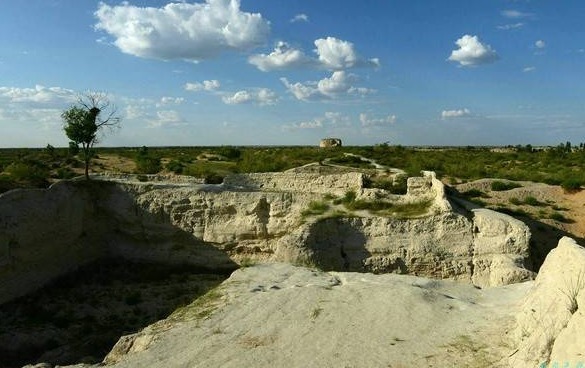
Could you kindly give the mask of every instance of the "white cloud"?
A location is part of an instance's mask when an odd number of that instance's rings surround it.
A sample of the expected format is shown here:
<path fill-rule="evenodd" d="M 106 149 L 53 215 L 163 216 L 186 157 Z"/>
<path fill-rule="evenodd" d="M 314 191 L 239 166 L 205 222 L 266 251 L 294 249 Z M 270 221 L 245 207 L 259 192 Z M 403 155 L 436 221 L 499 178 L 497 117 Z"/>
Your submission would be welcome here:
<path fill-rule="evenodd" d="M 207 0 L 202 3 L 192 3 L 182 2 L 170 3 L 160 8 L 132 6 L 127 1 L 114 7 L 101 2 L 94 14 L 98 21 L 94 29 L 105 31 L 116 39 L 114 43 L 122 52 L 140 57 L 168 60 L 177 59 L 196 61 L 212 58 L 224 51 L 241 51 L 264 45 L 270 31 L 270 24 L 259 14 L 240 11 L 240 0 Z"/>
<path fill-rule="evenodd" d="M 349 117 L 338 112 L 327 112 L 323 115 L 309 120 L 281 126 L 283 130 L 293 131 L 294 130 L 314 129 L 318 129 L 327 127 L 338 126 L 347 126 L 351 123 Z"/>
<path fill-rule="evenodd" d="M 443 120 L 455 118 L 459 118 L 471 116 L 471 112 L 469 109 L 465 108 L 464 109 L 454 110 L 446 110 L 442 111 L 441 115 Z"/>
<path fill-rule="evenodd" d="M 157 107 L 163 106 L 166 105 L 178 105 L 183 103 L 184 102 L 184 98 L 176 97 L 171 97 L 165 96 L 160 99 L 160 102 L 157 103 Z"/>
<path fill-rule="evenodd" d="M 328 37 L 324 39 L 317 39 L 314 43 L 318 49 L 315 50 L 321 63 L 325 68 L 336 70 L 354 67 L 368 66 L 379 67 L 379 60 L 376 58 L 368 60 L 363 59 L 356 54 L 353 43 L 332 37 Z"/>
<path fill-rule="evenodd" d="M 506 18 L 513 19 L 530 18 L 534 17 L 534 13 L 527 13 L 515 10 L 503 10 L 501 13 L 502 16 Z"/>
<path fill-rule="evenodd" d="M 178 112 L 174 110 L 162 110 L 156 112 L 156 117 L 148 122 L 148 126 L 151 128 L 156 128 L 172 126 L 183 125 L 183 120 Z"/>
<path fill-rule="evenodd" d="M 530 67 L 525 67 L 523 70 L 523 72 L 531 72 L 536 70 L 536 67 L 532 66 L 528 66 Z"/>
<path fill-rule="evenodd" d="M 545 41 L 541 40 L 537 40 L 535 43 L 535 47 L 539 49 L 543 49 L 547 46 L 546 45 Z"/>
<path fill-rule="evenodd" d="M 291 23 L 302 22 L 309 22 L 309 18 L 306 14 L 302 14 L 302 13 L 294 16 L 290 21 Z"/>
<path fill-rule="evenodd" d="M 525 24 L 521 22 L 517 22 L 519 23 L 508 24 L 497 26 L 498 29 L 503 30 L 509 30 L 522 28 Z"/>
<path fill-rule="evenodd" d="M 59 87 L 45 87 L 41 85 L 37 85 L 33 88 L 1 87 L 0 88 L 0 98 L 6 99 L 10 102 L 19 103 L 32 103 L 43 104 L 66 103 L 71 103 L 75 101 L 78 95 L 72 90 Z"/>
<path fill-rule="evenodd" d="M 386 126 L 396 123 L 397 119 L 398 118 L 394 115 L 389 115 L 385 117 L 381 118 L 371 118 L 365 113 L 360 113 L 359 118 L 362 127 Z"/>
<path fill-rule="evenodd" d="M 354 78 L 351 74 L 348 74 L 344 71 L 336 71 L 332 73 L 331 78 L 325 78 L 319 81 L 317 85 L 318 91 L 322 94 L 333 98 L 344 93 L 348 92 L 351 87 L 350 83 L 351 83 Z"/>
<path fill-rule="evenodd" d="M 237 92 L 230 96 L 224 96 L 222 99 L 224 103 L 232 105 L 237 104 L 246 104 L 251 103 L 261 105 L 271 105 L 275 104 L 278 100 L 277 96 L 272 90 L 265 88 L 262 88 L 254 90 L 242 90 Z"/>
<path fill-rule="evenodd" d="M 481 44 L 477 36 L 465 35 L 455 42 L 460 48 L 456 50 L 453 50 L 448 60 L 457 62 L 462 66 L 474 66 L 484 64 L 492 63 L 499 59 L 496 51 L 492 49 L 490 45 Z"/>
<path fill-rule="evenodd" d="M 131 120 L 140 118 L 144 116 L 146 112 L 144 107 L 140 105 L 127 105 L 124 110 L 125 116 L 126 119 L 130 119 Z"/>
<path fill-rule="evenodd" d="M 219 81 L 217 80 L 204 80 L 203 82 L 187 83 L 184 85 L 185 90 L 194 92 L 205 91 L 213 91 L 219 89 L 221 85 Z"/>
<path fill-rule="evenodd" d="M 290 92 L 299 100 L 310 100 L 319 95 L 318 90 L 316 87 L 317 82 L 307 82 L 304 84 L 299 82 L 295 83 L 291 83 L 284 77 L 279 79 L 285 86 L 288 90 Z"/>
<path fill-rule="evenodd" d="M 378 58 L 366 59 L 359 56 L 356 52 L 353 43 L 332 37 L 314 40 L 314 44 L 318 47 L 314 51 L 318 58 L 308 56 L 301 50 L 293 48 L 285 42 L 279 42 L 270 54 L 258 54 L 250 56 L 248 61 L 262 71 L 266 71 L 297 68 L 302 67 L 313 67 L 322 68 L 330 70 L 340 70 L 357 67 L 378 67 L 380 63 Z"/>
<path fill-rule="evenodd" d="M 268 71 L 301 67 L 310 65 L 316 63 L 301 51 L 290 47 L 287 43 L 282 41 L 277 43 L 277 44 L 273 51 L 269 54 L 259 54 L 250 56 L 248 60 L 250 64 L 255 65 L 260 71 Z"/>
<path fill-rule="evenodd" d="M 305 101 L 323 99 L 333 99 L 353 94 L 364 95 L 374 93 L 376 90 L 360 87 L 351 86 L 356 80 L 356 76 L 345 71 L 334 71 L 330 77 L 326 77 L 318 81 L 310 81 L 303 83 L 291 83 L 285 78 L 280 79 L 285 86 L 297 99 Z"/>

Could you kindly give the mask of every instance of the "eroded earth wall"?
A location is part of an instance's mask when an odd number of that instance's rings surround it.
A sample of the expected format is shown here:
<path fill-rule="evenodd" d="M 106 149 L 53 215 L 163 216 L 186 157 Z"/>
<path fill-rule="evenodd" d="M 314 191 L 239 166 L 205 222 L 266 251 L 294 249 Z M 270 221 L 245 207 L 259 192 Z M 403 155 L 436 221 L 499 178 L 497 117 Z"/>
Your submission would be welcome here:
<path fill-rule="evenodd" d="M 190 264 L 196 267 L 225 271 L 233 270 L 243 261 L 284 261 L 313 264 L 327 269 L 367 272 L 395 272 L 464 280 L 485 287 L 530 279 L 534 275 L 522 266 L 528 252 L 529 231 L 525 225 L 508 216 L 485 210 L 462 214 L 452 211 L 442 185 L 432 174 L 409 182 L 409 191 L 402 202 L 433 199 L 428 214 L 414 218 L 401 219 L 390 216 L 378 216 L 362 212 L 337 216 L 303 216 L 312 201 L 323 200 L 324 194 L 339 196 L 350 190 L 357 192 L 358 197 L 385 195 L 383 191 L 373 192 L 362 189 L 362 175 L 302 176 L 277 172 L 272 180 L 268 175 L 247 175 L 238 186 L 237 177 L 227 178 L 223 185 L 206 185 L 189 183 L 92 181 L 88 182 L 61 182 L 46 190 L 17 190 L 0 195 L 0 302 L 7 301 L 35 289 L 82 264 L 104 257 L 120 257 L 131 260 Z"/>

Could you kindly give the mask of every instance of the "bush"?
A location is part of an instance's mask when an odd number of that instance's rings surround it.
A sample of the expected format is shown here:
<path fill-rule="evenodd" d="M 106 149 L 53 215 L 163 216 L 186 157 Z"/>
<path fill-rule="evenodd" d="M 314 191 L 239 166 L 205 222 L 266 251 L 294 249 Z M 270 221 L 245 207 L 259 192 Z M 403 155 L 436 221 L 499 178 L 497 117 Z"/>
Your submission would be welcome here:
<path fill-rule="evenodd" d="M 217 155 L 218 154 L 230 160 L 235 160 L 239 159 L 241 155 L 241 151 L 239 149 L 229 146 L 222 146 L 224 147 L 220 147 L 217 151 Z"/>
<path fill-rule="evenodd" d="M 23 161 L 19 162 L 15 162 L 6 167 L 5 172 L 14 181 L 24 184 L 41 187 L 48 185 L 47 179 L 49 175 L 49 172 L 46 167 L 40 163 L 33 161 Z"/>
<path fill-rule="evenodd" d="M 329 209 L 329 205 L 327 203 L 319 201 L 313 201 L 309 203 L 309 207 L 306 211 L 305 209 L 302 213 L 302 216 L 319 215 L 323 214 L 324 213 Z"/>
<path fill-rule="evenodd" d="M 139 155 L 136 159 L 136 172 L 140 174 L 155 174 L 159 172 L 162 168 L 159 158 L 151 156 L 145 155 Z"/>
<path fill-rule="evenodd" d="M 566 223 L 574 223 L 575 221 L 571 219 L 566 217 L 562 214 L 558 212 L 555 212 L 550 215 L 550 219 L 552 219 L 559 222 Z"/>
<path fill-rule="evenodd" d="M 171 160 L 171 161 L 167 163 L 165 167 L 167 170 L 172 172 L 176 174 L 182 174 L 185 167 L 186 166 L 182 163 L 176 160 Z"/>
<path fill-rule="evenodd" d="M 539 200 L 532 196 L 528 196 L 523 200 L 524 204 L 532 206 L 542 206 L 547 205 L 544 203 L 539 201 Z"/>
<path fill-rule="evenodd" d="M 521 187 L 521 185 L 516 183 L 511 182 L 495 181 L 491 183 L 491 190 L 494 191 L 505 191 L 520 187 Z"/>
<path fill-rule="evenodd" d="M 561 181 L 561 186 L 564 191 L 568 193 L 572 193 L 577 192 L 581 190 L 582 183 L 580 180 L 572 178 L 573 179 L 567 179 L 562 182 Z"/>

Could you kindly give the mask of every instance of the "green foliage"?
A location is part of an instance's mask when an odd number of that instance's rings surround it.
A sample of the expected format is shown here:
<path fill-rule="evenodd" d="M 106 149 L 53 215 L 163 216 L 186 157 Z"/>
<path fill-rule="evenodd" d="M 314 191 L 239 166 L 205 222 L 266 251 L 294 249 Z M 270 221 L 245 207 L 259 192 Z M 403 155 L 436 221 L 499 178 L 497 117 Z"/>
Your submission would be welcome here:
<path fill-rule="evenodd" d="M 309 208 L 306 210 L 302 211 L 302 216 L 313 216 L 320 215 L 326 212 L 330 207 L 328 203 L 321 201 L 313 201 L 309 203 Z"/>
<path fill-rule="evenodd" d="M 356 198 L 356 194 L 355 191 L 347 191 L 343 197 L 339 199 L 334 200 L 334 204 L 338 205 L 341 204 L 346 204 L 344 205 L 350 204 L 354 202 Z"/>
<path fill-rule="evenodd" d="M 368 180 L 364 183 L 364 187 L 369 188 L 377 188 L 389 191 L 390 193 L 402 195 L 407 193 L 407 183 L 408 175 L 400 175 L 393 179 L 374 177 Z"/>
<path fill-rule="evenodd" d="M 169 171 L 173 172 L 176 174 L 182 174 L 184 169 L 185 169 L 185 165 L 179 161 L 175 160 L 171 160 L 165 165 L 165 169 Z"/>
<path fill-rule="evenodd" d="M 63 128 L 67 137 L 73 142 L 79 145 L 80 144 L 91 147 L 96 140 L 96 136 L 98 129 L 96 122 L 96 118 L 99 111 L 93 110 L 89 110 L 86 108 L 79 106 L 74 106 L 63 112 L 61 116 L 65 124 Z"/>
<path fill-rule="evenodd" d="M 576 222 L 574 220 L 569 218 L 558 212 L 553 212 L 549 217 L 550 219 L 563 223 L 572 223 Z"/>
<path fill-rule="evenodd" d="M 546 203 L 540 202 L 539 200 L 532 196 L 528 196 L 524 198 L 524 204 L 531 206 L 546 206 Z"/>
<path fill-rule="evenodd" d="M 575 178 L 570 178 L 563 180 L 560 184 L 564 191 L 568 193 L 572 193 L 580 191 L 583 183 L 583 181 Z"/>
<path fill-rule="evenodd" d="M 18 183 L 31 185 L 32 186 L 46 186 L 49 171 L 45 165 L 38 161 L 32 160 L 26 160 L 14 162 L 4 169 L 4 173 L 8 175 L 10 179 Z"/>
<path fill-rule="evenodd" d="M 494 191 L 506 191 L 512 189 L 521 187 L 521 185 L 516 183 L 511 182 L 495 181 L 491 183 L 491 190 Z"/>
<path fill-rule="evenodd" d="M 224 157 L 229 160 L 236 160 L 240 158 L 242 154 L 240 150 L 234 147 L 228 146 L 223 146 L 219 148 L 218 148 L 216 152 L 218 154 Z"/>
<path fill-rule="evenodd" d="M 345 166 L 349 166 L 359 168 L 370 168 L 373 166 L 368 162 L 363 160 L 359 157 L 351 155 L 340 155 L 342 156 L 333 157 L 330 161 L 331 163 Z"/>
<path fill-rule="evenodd" d="M 69 155 L 73 156 L 77 155 L 80 151 L 78 143 L 75 142 L 70 140 L 68 148 L 69 150 Z"/>
<path fill-rule="evenodd" d="M 159 172 L 162 168 L 160 158 L 156 156 L 149 153 L 146 147 L 143 147 L 139 152 L 136 157 L 135 161 L 136 165 L 136 173 L 141 174 L 155 174 Z"/>

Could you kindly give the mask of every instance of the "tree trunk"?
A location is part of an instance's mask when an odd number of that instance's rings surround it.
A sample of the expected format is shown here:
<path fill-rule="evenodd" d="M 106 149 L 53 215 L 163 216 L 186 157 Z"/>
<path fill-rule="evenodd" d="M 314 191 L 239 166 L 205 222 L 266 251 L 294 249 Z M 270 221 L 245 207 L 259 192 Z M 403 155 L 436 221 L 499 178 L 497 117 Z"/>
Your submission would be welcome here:
<path fill-rule="evenodd" d="M 85 176 L 86 180 L 90 180 L 89 175 L 89 166 L 91 158 L 90 155 L 90 145 L 82 144 L 84 157 L 85 169 Z"/>

